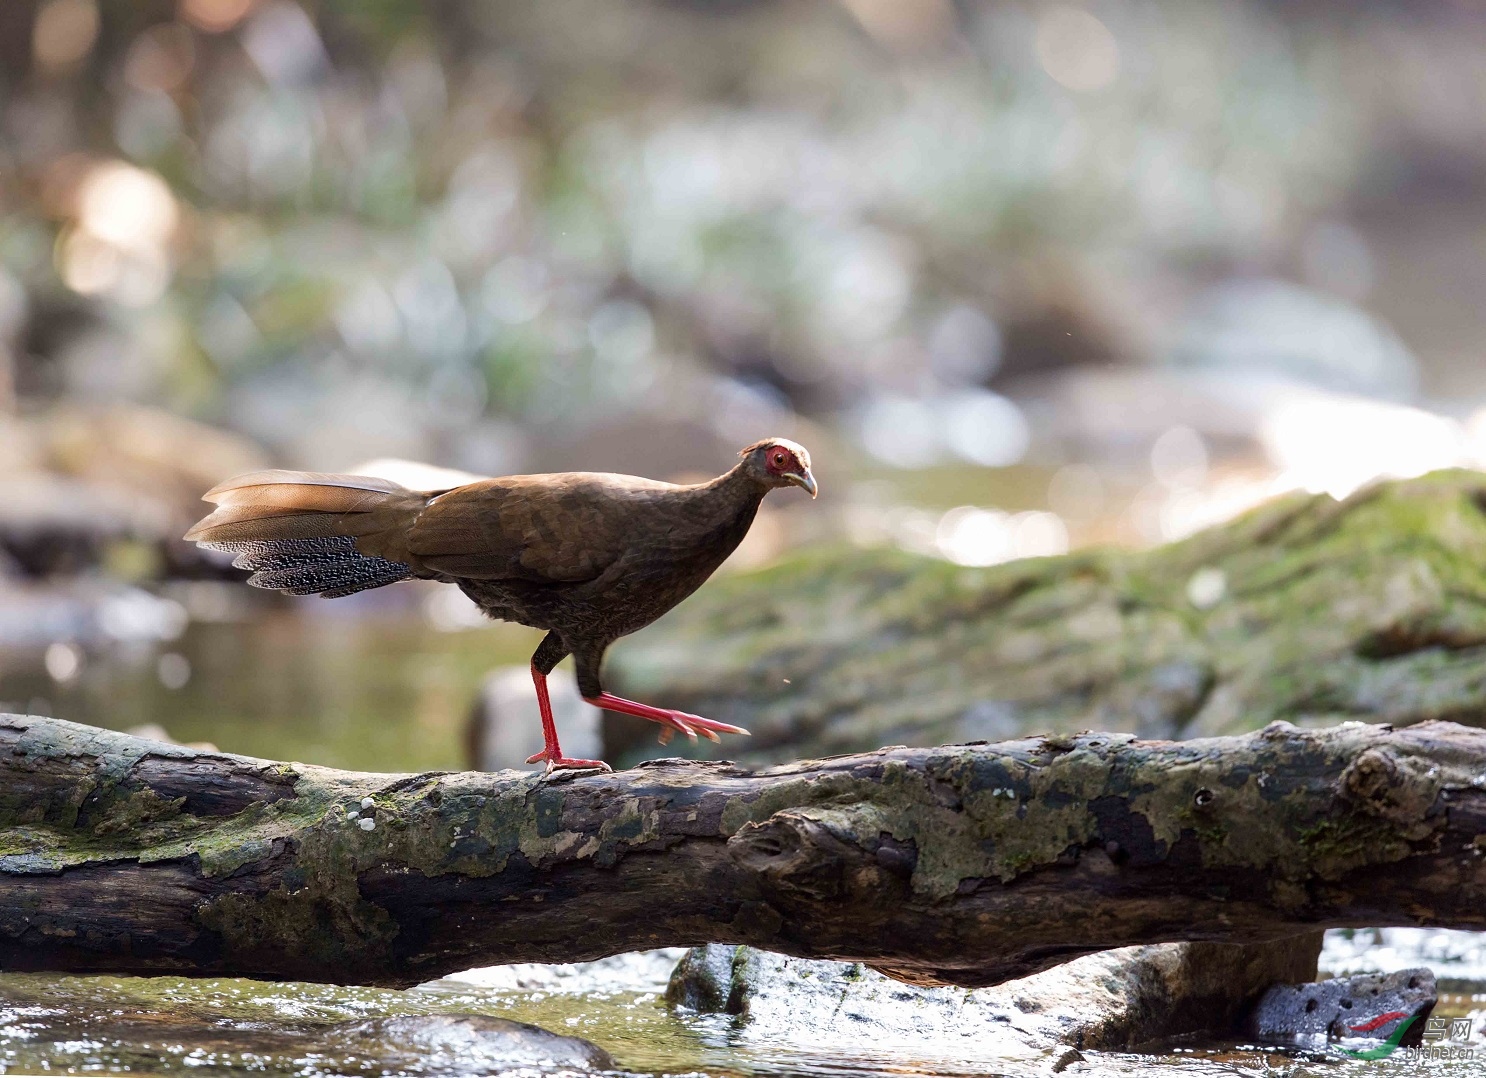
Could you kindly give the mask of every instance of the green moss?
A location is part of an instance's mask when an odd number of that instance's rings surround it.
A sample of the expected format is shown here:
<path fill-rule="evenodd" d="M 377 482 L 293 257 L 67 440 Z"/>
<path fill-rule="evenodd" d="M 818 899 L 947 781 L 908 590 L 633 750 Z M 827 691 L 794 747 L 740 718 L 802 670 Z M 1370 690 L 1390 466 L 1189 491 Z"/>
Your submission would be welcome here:
<path fill-rule="evenodd" d="M 117 834 L 128 834 L 149 827 L 154 827 L 179 817 L 186 798 L 164 799 L 153 790 L 147 788 L 110 799 L 103 815 L 93 827 L 93 832 L 98 835 Z"/>
<path fill-rule="evenodd" d="M 208 900 L 197 912 L 197 920 L 205 928 L 217 933 L 230 953 L 254 955 L 256 961 L 278 961 L 297 968 L 350 971 L 386 960 L 385 950 L 397 934 L 397 926 L 380 907 L 358 900 L 349 901 L 346 893 L 323 893 L 309 887 L 295 891 L 279 888 L 262 894 L 226 893 Z"/>

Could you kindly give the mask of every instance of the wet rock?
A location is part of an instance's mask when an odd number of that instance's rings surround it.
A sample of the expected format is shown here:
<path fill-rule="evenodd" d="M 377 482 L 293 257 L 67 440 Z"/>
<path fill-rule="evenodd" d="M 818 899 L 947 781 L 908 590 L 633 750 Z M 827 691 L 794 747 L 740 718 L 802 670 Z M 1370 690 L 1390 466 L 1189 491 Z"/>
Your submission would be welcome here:
<path fill-rule="evenodd" d="M 610 1070 L 617 1066 L 607 1051 L 584 1039 L 559 1035 L 530 1024 L 480 1015 L 426 1015 L 385 1018 L 337 1028 L 335 1039 L 342 1054 L 348 1041 L 365 1043 L 374 1053 L 367 1056 L 387 1062 L 388 1045 L 417 1056 L 418 1068 L 423 1072 L 456 1071 L 462 1074 L 483 1073 L 493 1068 L 520 1066 Z"/>
<path fill-rule="evenodd" d="M 1069 1048 L 1062 1052 L 1052 1064 L 1051 1069 L 1052 1073 L 1062 1073 L 1074 1064 L 1085 1061 L 1083 1054 L 1076 1049 Z"/>
<path fill-rule="evenodd" d="M 749 948 L 732 947 L 723 945 L 708 945 L 688 950 L 676 967 L 667 988 L 666 997 L 668 1003 L 702 1013 L 738 1013 L 741 1008 L 741 994 L 738 1000 L 733 999 L 735 960 L 740 952 L 749 952 Z M 745 978 L 736 978 L 740 988 L 747 983 Z"/>
<path fill-rule="evenodd" d="M 464 970 L 431 983 L 457 991 L 466 991 L 472 987 L 483 992 L 539 992 L 545 994 L 583 995 L 598 990 L 608 993 L 662 994 L 677 964 L 690 952 L 678 947 L 623 953 L 588 962 L 550 964 L 540 963 L 514 963 Z"/>
<path fill-rule="evenodd" d="M 1364 1037 L 1387 1041 L 1407 1019 L 1415 1019 L 1400 1042 L 1411 1046 L 1420 1043 L 1427 1017 L 1437 1002 L 1436 981 L 1431 969 L 1415 967 L 1390 974 L 1370 973 L 1303 984 L 1274 986 L 1262 996 L 1246 1023 L 1246 1033 L 1263 1040 L 1309 1041 Z"/>
<path fill-rule="evenodd" d="M 692 950 L 678 965 L 666 992 L 669 1004 L 698 1011 L 734 1014 L 743 1035 L 811 1046 L 860 1043 L 862 1037 L 953 1052 L 957 1041 L 979 1054 L 1037 1057 L 1057 1047 L 1121 1050 L 1177 1036 L 1200 1034 L 1219 1035 L 1235 1031 L 1260 995 L 1273 984 L 1313 976 L 1321 933 L 1254 946 L 1184 943 L 1119 949 L 1082 957 L 1040 974 L 981 990 L 906 985 L 858 964 L 795 959 L 742 947 L 715 945 Z"/>

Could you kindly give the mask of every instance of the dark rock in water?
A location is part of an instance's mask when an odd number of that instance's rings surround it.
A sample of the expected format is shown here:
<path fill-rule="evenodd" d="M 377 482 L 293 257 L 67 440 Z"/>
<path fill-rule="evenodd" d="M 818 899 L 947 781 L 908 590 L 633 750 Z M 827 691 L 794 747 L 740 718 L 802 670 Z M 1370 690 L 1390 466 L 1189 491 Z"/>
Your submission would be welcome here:
<path fill-rule="evenodd" d="M 860 1043 L 862 1038 L 954 1052 L 958 1043 L 980 1055 L 1032 1058 L 1060 1046 L 1118 1051 L 1181 1035 L 1233 1033 L 1259 996 L 1272 985 L 1314 975 L 1321 933 L 1307 935 L 1254 946 L 1188 943 L 1126 948 L 1085 956 L 1034 976 L 979 990 L 907 985 L 858 964 L 795 959 L 742 947 L 715 945 L 691 950 L 676 968 L 667 991 L 668 1003 L 698 1011 L 736 1014 L 742 1034 L 813 1047 Z"/>
<path fill-rule="evenodd" d="M 1074 1064 L 1085 1061 L 1085 1057 L 1077 1049 L 1069 1048 L 1061 1053 L 1053 1063 L 1051 1067 L 1052 1073 L 1062 1073 Z"/>
<path fill-rule="evenodd" d="M 1388 1039 L 1410 1018 L 1415 1019 L 1399 1042 L 1406 1047 L 1420 1044 L 1426 1019 L 1438 1000 L 1434 972 L 1424 967 L 1387 974 L 1364 974 L 1304 984 L 1275 986 L 1263 995 L 1246 1023 L 1246 1032 L 1259 1039 L 1297 1041 L 1353 1038 Z"/>
<path fill-rule="evenodd" d="M 712 944 L 688 950 L 676 967 L 667 988 L 666 999 L 669 1004 L 704 1013 L 737 1013 L 741 1007 L 742 990 L 736 999 L 733 994 L 735 983 L 741 990 L 746 984 L 746 975 L 734 978 L 734 965 L 740 958 L 746 963 L 750 948 Z"/>
<path fill-rule="evenodd" d="M 608 1070 L 617 1067 L 609 1053 L 586 1040 L 556 1034 L 534 1025 L 488 1016 L 456 1015 L 401 1016 L 336 1027 L 338 1048 L 364 1041 L 374 1054 L 367 1056 L 386 1062 L 388 1049 L 403 1050 L 417 1057 L 417 1069 L 422 1072 L 456 1071 L 462 1074 L 480 1073 L 486 1069 L 517 1066 Z"/>

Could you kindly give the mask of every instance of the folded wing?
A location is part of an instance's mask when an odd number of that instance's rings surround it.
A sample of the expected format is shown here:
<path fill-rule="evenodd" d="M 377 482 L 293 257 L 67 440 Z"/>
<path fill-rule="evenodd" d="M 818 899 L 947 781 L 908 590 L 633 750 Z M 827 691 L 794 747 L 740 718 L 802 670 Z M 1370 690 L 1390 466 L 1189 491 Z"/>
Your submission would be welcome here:
<path fill-rule="evenodd" d="M 537 477 L 520 476 L 489 480 L 457 488 L 433 499 L 410 530 L 408 548 L 415 563 L 437 574 L 474 579 L 507 579 L 543 583 L 576 583 L 596 578 L 622 555 L 640 520 L 632 488 L 611 478 L 576 473 Z"/>

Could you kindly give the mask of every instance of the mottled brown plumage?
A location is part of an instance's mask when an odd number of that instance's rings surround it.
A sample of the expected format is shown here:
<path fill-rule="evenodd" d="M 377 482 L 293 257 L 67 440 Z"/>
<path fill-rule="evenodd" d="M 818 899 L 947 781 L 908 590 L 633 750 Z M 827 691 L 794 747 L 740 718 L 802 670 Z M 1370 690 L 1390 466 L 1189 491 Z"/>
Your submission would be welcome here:
<path fill-rule="evenodd" d="M 612 697 L 602 690 L 600 670 L 604 652 L 613 641 L 652 622 L 695 590 L 741 542 L 768 490 L 794 484 L 816 494 L 808 451 L 785 439 L 766 439 L 741 451 L 739 465 L 711 482 L 683 486 L 605 472 L 499 477 L 443 491 L 419 492 L 371 477 L 280 471 L 257 472 L 225 482 L 203 496 L 218 507 L 185 536 L 206 547 L 233 552 L 255 586 L 334 597 L 414 577 L 456 584 L 491 617 L 548 630 L 531 663 L 548 745 L 538 757 L 552 766 L 602 766 L 597 762 L 562 758 L 547 701 L 545 677 L 568 653 L 574 655 L 580 692 L 597 705 L 650 719 L 692 737 L 745 730 Z"/>

